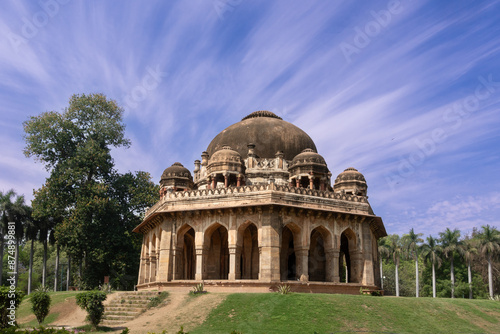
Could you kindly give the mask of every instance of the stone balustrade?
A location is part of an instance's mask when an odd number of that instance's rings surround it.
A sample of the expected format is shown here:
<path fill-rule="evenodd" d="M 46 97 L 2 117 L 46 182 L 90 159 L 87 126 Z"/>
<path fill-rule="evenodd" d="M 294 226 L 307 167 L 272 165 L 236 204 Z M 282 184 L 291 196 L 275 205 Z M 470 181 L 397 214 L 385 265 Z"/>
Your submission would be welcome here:
<path fill-rule="evenodd" d="M 155 212 L 166 202 L 184 199 L 194 199 L 198 198 L 202 199 L 209 198 L 230 196 L 236 194 L 249 194 L 269 191 L 303 195 L 307 196 L 311 196 L 319 198 L 332 199 L 357 203 L 368 203 L 367 197 L 329 191 L 324 191 L 306 188 L 299 188 L 280 185 L 269 183 L 271 184 L 257 185 L 252 185 L 236 187 L 223 187 L 212 189 L 204 189 L 172 192 L 166 193 L 162 200 L 157 203 L 146 211 L 145 219 Z"/>

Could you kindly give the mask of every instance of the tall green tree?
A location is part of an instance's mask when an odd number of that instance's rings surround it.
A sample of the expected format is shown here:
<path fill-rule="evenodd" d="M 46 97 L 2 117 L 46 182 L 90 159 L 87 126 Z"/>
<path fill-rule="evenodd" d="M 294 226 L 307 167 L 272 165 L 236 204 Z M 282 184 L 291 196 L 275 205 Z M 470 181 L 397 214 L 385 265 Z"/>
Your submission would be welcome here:
<path fill-rule="evenodd" d="M 1 197 L 2 222 L 2 226 L 7 232 L 8 224 L 9 222 L 14 223 L 15 249 L 14 254 L 15 260 L 15 266 L 14 270 L 15 274 L 15 284 L 17 285 L 19 274 L 19 245 L 24 235 L 24 231 L 25 225 L 31 216 L 31 210 L 25 203 L 24 196 L 18 195 L 12 190 Z M 3 258 L 3 234 L 2 236 L 2 260 Z"/>
<path fill-rule="evenodd" d="M 489 294 L 492 299 L 494 295 L 493 285 L 492 262 L 493 256 L 500 252 L 500 232 L 495 227 L 491 227 L 488 225 L 482 227 L 482 231 L 478 236 L 480 244 L 480 249 L 481 253 L 485 256 L 488 262 L 488 272 Z"/>
<path fill-rule="evenodd" d="M 388 258 L 390 254 L 389 251 L 388 246 L 387 248 L 384 244 L 385 242 L 385 238 L 382 238 L 378 240 L 378 249 L 380 261 L 380 270 L 381 288 L 383 291 L 384 287 L 384 283 L 383 268 L 383 259 L 384 259 Z"/>
<path fill-rule="evenodd" d="M 393 234 L 388 236 L 384 238 L 384 243 L 382 246 L 387 248 L 388 253 L 392 256 L 395 266 L 395 278 L 396 296 L 399 297 L 399 267 L 401 256 L 404 256 L 404 249 L 401 238 L 397 234 Z"/>
<path fill-rule="evenodd" d="M 414 259 L 415 263 L 416 285 L 416 297 L 419 297 L 419 272 L 418 259 L 419 255 L 420 245 L 424 240 L 420 237 L 424 234 L 420 233 L 415 233 L 413 228 L 410 229 L 409 234 L 405 235 L 408 254 Z"/>
<path fill-rule="evenodd" d="M 436 298 L 436 271 L 435 269 L 436 263 L 439 268 L 441 266 L 442 260 L 440 256 L 442 249 L 439 244 L 439 240 L 431 236 L 427 237 L 427 243 L 422 244 L 422 253 L 424 257 L 424 262 L 431 262 L 432 268 L 432 282 L 433 298 Z"/>
<path fill-rule="evenodd" d="M 477 241 L 473 239 L 465 239 L 460 250 L 460 252 L 462 256 L 466 262 L 467 266 L 468 279 L 469 293 L 469 299 L 473 299 L 472 277 L 472 270 L 471 272 L 472 261 L 474 257 L 477 252 Z"/>
<path fill-rule="evenodd" d="M 115 171 L 111 152 L 112 148 L 130 146 L 130 141 L 124 137 L 125 126 L 122 121 L 123 110 L 113 101 L 101 94 L 73 95 L 63 113 L 48 112 L 32 117 L 24 123 L 26 147 L 25 154 L 44 163 L 50 174 L 45 183 L 35 194 L 33 205 L 34 218 L 43 218 L 50 222 L 47 227 L 47 231 L 54 231 L 55 241 L 65 249 L 74 260 L 84 268 L 83 280 L 87 287 L 95 287 L 105 275 L 114 277 L 122 282 L 127 282 L 127 277 L 135 275 L 139 264 L 135 264 L 140 245 L 137 236 L 132 236 L 131 231 L 141 220 L 145 208 L 154 204 L 157 199 L 158 189 L 151 181 L 149 174 L 143 172 L 120 174 Z"/>
<path fill-rule="evenodd" d="M 460 239 L 460 232 L 458 229 L 450 230 L 450 228 L 446 228 L 446 230 L 440 233 L 440 240 L 443 248 L 443 252 L 446 257 L 450 259 L 450 269 L 451 291 L 451 298 L 455 298 L 455 285 L 454 262 L 454 255 L 460 252 L 460 248 L 462 247 L 462 242 L 458 239 Z"/>

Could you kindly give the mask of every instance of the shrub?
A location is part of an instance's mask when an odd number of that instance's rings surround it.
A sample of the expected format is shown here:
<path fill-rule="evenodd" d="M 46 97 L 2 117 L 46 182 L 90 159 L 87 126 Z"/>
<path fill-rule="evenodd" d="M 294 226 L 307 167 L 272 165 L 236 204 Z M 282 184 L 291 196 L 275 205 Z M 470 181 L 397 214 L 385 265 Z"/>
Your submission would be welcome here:
<path fill-rule="evenodd" d="M 147 306 L 149 308 L 156 307 L 162 303 L 168 296 L 168 292 L 162 292 L 157 295 L 159 296 L 151 297 L 149 300 L 149 302 Z"/>
<path fill-rule="evenodd" d="M 78 306 L 79 306 L 87 312 L 87 319 L 91 324 L 93 329 L 96 329 L 102 318 L 104 311 L 104 307 L 103 302 L 107 297 L 106 293 L 101 291 L 93 290 L 76 295 L 76 301 Z"/>
<path fill-rule="evenodd" d="M 291 291 L 291 286 L 287 284 L 280 284 L 278 287 L 278 293 L 283 294 L 289 294 Z"/>
<path fill-rule="evenodd" d="M 204 289 L 204 283 L 200 283 L 198 284 L 193 287 L 193 291 L 191 291 L 195 294 L 207 293 L 206 292 Z"/>
<path fill-rule="evenodd" d="M 50 309 L 51 299 L 46 289 L 37 289 L 31 296 L 32 310 L 36 317 L 39 324 L 41 324 L 44 320 L 48 314 Z"/>
<path fill-rule="evenodd" d="M 11 290 L 9 286 L 0 286 L 0 328 L 5 328 L 16 325 L 15 318 L 15 311 L 19 306 L 21 302 L 24 295 L 22 291 L 18 290 Z"/>

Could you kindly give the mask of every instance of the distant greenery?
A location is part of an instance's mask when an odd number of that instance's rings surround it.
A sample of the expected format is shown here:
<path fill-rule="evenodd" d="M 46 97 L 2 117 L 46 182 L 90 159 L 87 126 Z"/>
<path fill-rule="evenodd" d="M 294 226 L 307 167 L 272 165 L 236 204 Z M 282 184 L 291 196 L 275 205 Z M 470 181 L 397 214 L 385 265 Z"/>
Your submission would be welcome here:
<path fill-rule="evenodd" d="M 17 318 L 16 310 L 20 305 L 24 294 L 20 290 L 16 290 L 12 291 L 10 287 L 4 286 L 0 286 L 0 329 L 5 328 L 10 326 L 14 323 Z"/>
<path fill-rule="evenodd" d="M 500 326 L 500 306 L 498 302 L 486 300 L 479 300 L 415 298 L 399 298 L 389 297 L 375 298 L 364 295 L 309 294 L 297 293 L 283 295 L 275 293 L 256 294 L 252 293 L 230 294 L 223 303 L 214 309 L 203 324 L 191 330 L 190 334 L 203 333 L 229 333 L 233 331 L 243 333 L 319 333 L 372 331 L 377 332 L 408 333 L 452 333 L 456 332 L 477 333 L 497 333 Z"/>

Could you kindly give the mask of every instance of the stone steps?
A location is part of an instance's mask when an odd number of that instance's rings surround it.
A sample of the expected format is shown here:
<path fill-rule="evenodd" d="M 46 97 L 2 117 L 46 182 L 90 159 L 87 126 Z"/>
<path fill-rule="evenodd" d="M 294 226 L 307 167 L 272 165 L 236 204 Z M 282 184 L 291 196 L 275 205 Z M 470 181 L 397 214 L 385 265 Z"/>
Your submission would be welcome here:
<path fill-rule="evenodd" d="M 105 326 L 112 326 L 119 325 L 134 319 L 144 312 L 147 308 L 147 305 L 152 297 L 158 296 L 159 292 L 157 291 L 146 291 L 142 292 L 122 292 L 115 294 L 108 304 L 106 306 L 101 324 Z"/>

